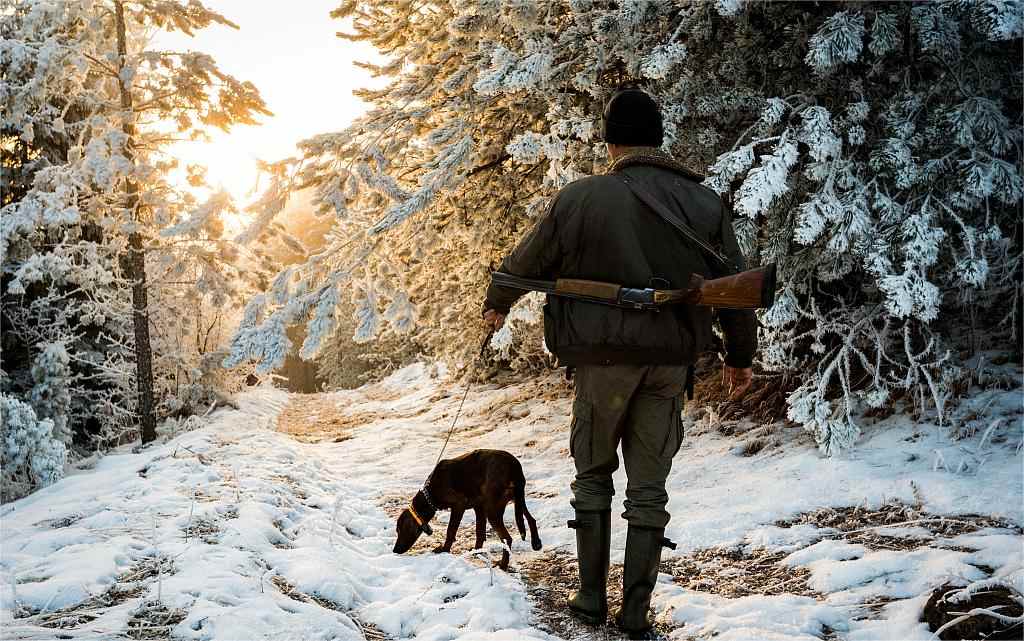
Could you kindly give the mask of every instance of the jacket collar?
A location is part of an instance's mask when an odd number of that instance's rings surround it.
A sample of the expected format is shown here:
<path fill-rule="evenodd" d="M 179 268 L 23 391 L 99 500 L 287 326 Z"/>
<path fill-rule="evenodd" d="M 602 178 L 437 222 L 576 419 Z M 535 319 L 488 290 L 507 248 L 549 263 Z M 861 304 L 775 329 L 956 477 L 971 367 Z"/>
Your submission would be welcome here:
<path fill-rule="evenodd" d="M 674 159 L 667 153 L 657 148 L 651 147 L 635 147 L 611 163 L 606 173 L 611 174 L 630 166 L 639 165 L 656 166 L 671 170 L 695 181 L 700 182 L 704 181 L 704 176 L 700 175 Z"/>

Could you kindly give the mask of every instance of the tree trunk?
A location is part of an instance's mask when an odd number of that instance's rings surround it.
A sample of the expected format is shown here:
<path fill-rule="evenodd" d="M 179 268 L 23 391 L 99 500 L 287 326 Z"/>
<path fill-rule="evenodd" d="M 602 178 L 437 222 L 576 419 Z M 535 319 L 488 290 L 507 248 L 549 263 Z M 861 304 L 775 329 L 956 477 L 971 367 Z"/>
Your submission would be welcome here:
<path fill-rule="evenodd" d="M 132 283 L 133 316 L 138 396 L 138 412 L 141 428 L 141 439 L 143 444 L 156 439 L 155 404 L 153 390 L 152 355 L 149 327 L 145 258 L 141 233 L 136 229 L 129 234 L 128 259 L 125 263 L 127 277 Z M 133 145 L 135 131 L 133 119 L 133 101 L 128 83 L 123 76 L 119 79 L 120 95 L 120 105 L 123 112 L 122 130 L 127 136 L 126 153 L 130 159 L 134 160 Z M 126 61 L 126 35 L 123 2 L 115 1 L 115 7 L 119 71 L 124 69 Z M 129 177 L 126 182 L 127 208 L 136 224 L 139 220 L 138 183 Z"/>

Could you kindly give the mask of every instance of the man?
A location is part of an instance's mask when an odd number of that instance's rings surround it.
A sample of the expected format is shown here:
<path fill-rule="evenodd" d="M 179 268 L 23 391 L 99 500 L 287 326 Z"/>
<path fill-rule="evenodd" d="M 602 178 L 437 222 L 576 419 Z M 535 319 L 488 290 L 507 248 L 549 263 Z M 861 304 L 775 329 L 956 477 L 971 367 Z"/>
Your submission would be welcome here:
<path fill-rule="evenodd" d="M 576 367 L 575 395 L 569 447 L 578 472 L 571 486 L 581 589 L 569 596 L 569 610 L 587 622 L 603 625 L 606 618 L 613 474 L 619 463 L 616 450 L 620 442 L 628 480 L 623 516 L 628 522 L 623 583 L 623 605 L 615 620 L 631 638 L 648 638 L 653 627 L 648 610 L 665 539 L 664 529 L 669 520 L 665 482 L 682 438 L 682 393 L 693 386 L 687 371 L 710 341 L 712 310 L 678 304 L 655 311 L 640 311 L 550 296 L 545 307 L 545 340 L 562 364 Z M 500 271 L 524 277 L 541 279 L 580 278 L 634 287 L 685 288 L 692 273 L 713 277 L 725 275 L 723 269 L 638 198 L 622 176 L 647 192 L 696 230 L 703 240 L 719 248 L 742 270 L 742 260 L 727 211 L 717 194 L 700 185 L 701 178 L 659 151 L 663 135 L 661 112 L 652 98 L 636 88 L 616 92 L 605 109 L 603 128 L 611 165 L 608 173 L 578 180 L 560 190 L 547 213 L 502 263 Z M 749 388 L 756 341 L 756 320 L 749 310 L 717 310 L 725 346 L 724 381 L 735 399 Z M 499 328 L 511 306 L 524 291 L 490 284 L 483 319 Z"/>

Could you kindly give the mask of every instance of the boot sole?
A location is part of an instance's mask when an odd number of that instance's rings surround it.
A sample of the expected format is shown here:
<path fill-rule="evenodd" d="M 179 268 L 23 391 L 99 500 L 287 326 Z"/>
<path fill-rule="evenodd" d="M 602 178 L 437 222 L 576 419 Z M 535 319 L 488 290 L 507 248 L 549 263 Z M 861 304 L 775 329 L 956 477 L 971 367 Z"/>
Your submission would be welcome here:
<path fill-rule="evenodd" d="M 614 625 L 627 639 L 644 641 L 642 640 L 663 639 L 662 635 L 656 631 L 653 625 L 647 628 L 641 629 L 626 629 L 621 624 L 620 614 L 616 612 L 613 618 Z"/>
<path fill-rule="evenodd" d="M 607 613 L 597 613 L 590 611 L 579 610 L 570 606 L 568 608 L 571 615 L 588 624 L 597 626 L 605 624 L 607 619 Z"/>

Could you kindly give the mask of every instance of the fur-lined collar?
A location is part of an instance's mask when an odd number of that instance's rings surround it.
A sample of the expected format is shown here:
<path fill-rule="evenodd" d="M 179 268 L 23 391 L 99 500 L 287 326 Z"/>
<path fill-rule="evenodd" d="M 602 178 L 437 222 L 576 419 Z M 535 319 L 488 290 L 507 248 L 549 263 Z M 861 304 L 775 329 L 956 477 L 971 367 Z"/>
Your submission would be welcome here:
<path fill-rule="evenodd" d="M 650 165 L 665 168 L 683 175 L 698 182 L 702 182 L 704 177 L 685 166 L 660 149 L 652 147 L 636 147 L 620 157 L 609 166 L 607 173 L 614 173 L 630 166 L 639 165 Z"/>

